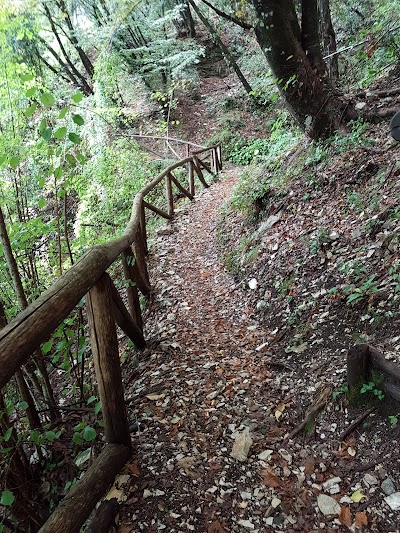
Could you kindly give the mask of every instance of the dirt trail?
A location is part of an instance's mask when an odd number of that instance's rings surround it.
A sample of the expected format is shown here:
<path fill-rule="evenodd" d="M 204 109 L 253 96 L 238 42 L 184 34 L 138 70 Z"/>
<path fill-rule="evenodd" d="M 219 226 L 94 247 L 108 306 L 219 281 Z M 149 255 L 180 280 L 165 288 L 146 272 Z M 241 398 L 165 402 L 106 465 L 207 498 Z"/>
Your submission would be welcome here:
<path fill-rule="evenodd" d="M 196 196 L 195 202 L 177 210 L 176 218 L 159 232 L 151 251 L 152 300 L 145 320 L 148 345 L 136 369 L 128 362 L 124 368 L 129 415 L 136 432 L 132 433 L 135 455 L 127 471 L 129 476 L 121 490 L 126 500 L 121 507 L 119 532 L 181 532 L 194 531 L 199 533 L 293 531 L 303 532 L 364 530 L 384 532 L 398 531 L 396 512 L 390 512 L 383 498 L 389 493 L 393 499 L 399 497 L 387 467 L 393 459 L 395 440 L 377 444 L 374 430 L 357 440 L 352 434 L 342 444 L 340 434 L 351 422 L 346 404 L 334 397 L 329 379 L 336 372 L 345 372 L 345 358 L 341 355 L 327 357 L 323 351 L 318 358 L 285 354 L 277 330 L 271 331 L 256 322 L 249 281 L 245 280 L 246 292 L 225 271 L 218 252 L 217 229 L 220 207 L 231 196 L 236 178 L 232 170 L 221 180 Z M 286 437 L 303 420 L 313 403 L 321 403 L 321 396 L 326 400 L 325 410 L 293 439 Z M 234 441 L 247 430 L 253 439 L 248 456 L 242 462 L 231 456 Z M 356 408 L 351 417 L 359 416 Z"/>
<path fill-rule="evenodd" d="M 171 234 L 160 237 L 154 248 L 153 272 L 154 298 L 147 321 L 150 337 L 162 341 L 149 350 L 149 357 L 131 377 L 132 385 L 126 394 L 136 398 L 131 407 L 131 418 L 140 425 L 136 434 L 137 456 L 135 463 L 140 473 L 131 486 L 129 505 L 124 506 L 121 531 L 246 531 L 253 523 L 255 530 L 264 531 L 275 512 L 271 507 L 272 493 L 261 480 L 259 473 L 264 463 L 256 456 L 265 449 L 263 442 L 271 412 L 284 392 L 278 390 L 279 380 L 273 380 L 264 356 L 254 349 L 263 342 L 263 334 L 252 319 L 252 310 L 243 306 L 244 298 L 242 292 L 225 271 L 218 256 L 216 238 L 218 208 L 231 194 L 235 180 L 234 173 L 197 196 L 195 203 L 184 208 L 169 226 Z M 249 427 L 254 441 L 249 459 L 242 463 L 230 456 L 236 430 L 242 431 L 245 427 Z"/>

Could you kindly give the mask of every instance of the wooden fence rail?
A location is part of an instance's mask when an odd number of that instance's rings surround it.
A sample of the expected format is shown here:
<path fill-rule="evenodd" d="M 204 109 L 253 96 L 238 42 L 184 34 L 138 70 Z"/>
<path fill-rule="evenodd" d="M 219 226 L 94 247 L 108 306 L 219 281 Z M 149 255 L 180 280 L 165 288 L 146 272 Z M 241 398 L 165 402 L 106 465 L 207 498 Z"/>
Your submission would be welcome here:
<path fill-rule="evenodd" d="M 5 386 L 40 345 L 45 342 L 85 295 L 96 378 L 102 409 L 106 446 L 82 478 L 62 501 L 41 529 L 41 533 L 71 533 L 78 532 L 98 501 L 131 454 L 131 443 L 124 397 L 119 358 L 116 323 L 138 348 L 144 348 L 145 342 L 138 290 L 147 297 L 151 289 L 147 266 L 146 208 L 167 220 L 174 216 L 174 187 L 182 194 L 192 200 L 195 194 L 195 174 L 204 187 L 208 187 L 202 169 L 216 175 L 222 168 L 221 147 L 217 145 L 190 153 L 190 142 L 187 147 L 187 157 L 171 165 L 144 187 L 135 197 L 132 204 L 131 216 L 122 236 L 90 249 L 64 274 L 13 320 L 0 331 L 0 389 Z M 121 256 L 126 287 L 128 310 L 106 270 Z M 168 212 L 144 200 L 146 195 L 164 180 Z M 188 175 L 187 185 L 181 184 L 173 173 L 177 168 L 186 168 Z"/>

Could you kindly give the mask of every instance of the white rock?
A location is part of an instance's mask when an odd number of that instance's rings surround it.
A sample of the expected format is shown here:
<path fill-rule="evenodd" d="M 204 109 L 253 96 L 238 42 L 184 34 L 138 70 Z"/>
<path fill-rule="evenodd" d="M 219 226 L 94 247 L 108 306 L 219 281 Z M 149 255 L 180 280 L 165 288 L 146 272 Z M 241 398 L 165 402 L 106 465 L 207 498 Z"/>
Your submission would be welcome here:
<path fill-rule="evenodd" d="M 397 511 L 395 510 L 400 510 L 400 492 L 396 492 L 384 498 L 385 501 L 391 509 L 392 510 Z"/>
<path fill-rule="evenodd" d="M 332 497 L 324 494 L 320 494 L 317 499 L 318 506 L 321 512 L 326 516 L 330 516 L 339 515 L 341 511 L 341 508 L 338 502 Z"/>
<path fill-rule="evenodd" d="M 255 290 L 257 288 L 258 284 L 257 280 L 254 278 L 252 278 L 248 283 L 248 285 L 250 289 Z"/>
<path fill-rule="evenodd" d="M 366 475 L 365 473 L 364 480 L 365 484 L 370 487 L 371 486 L 378 485 L 378 479 L 374 476 L 368 473 Z"/>
<path fill-rule="evenodd" d="M 395 493 L 395 489 L 393 481 L 390 477 L 388 477 L 382 482 L 381 487 L 382 491 L 384 492 L 386 496 L 389 496 Z"/>
<path fill-rule="evenodd" d="M 274 450 L 267 449 L 259 454 L 258 457 L 261 460 L 265 460 L 269 458 L 272 455 L 273 451 Z"/>
<path fill-rule="evenodd" d="M 275 509 L 276 508 L 280 505 L 281 501 L 279 498 L 274 497 L 271 502 L 271 506 Z"/>
<path fill-rule="evenodd" d="M 333 477 L 323 483 L 322 485 L 324 489 L 329 491 L 330 490 L 332 486 L 338 485 L 341 481 L 341 478 L 339 477 Z"/>
<path fill-rule="evenodd" d="M 145 489 L 143 493 L 143 498 L 147 498 L 151 496 L 152 494 L 150 490 L 146 489 Z"/>
<path fill-rule="evenodd" d="M 249 520 L 240 520 L 239 519 L 238 524 L 248 529 L 254 530 L 255 528 L 254 524 Z"/>
<path fill-rule="evenodd" d="M 253 441 L 250 435 L 249 428 L 247 427 L 241 432 L 236 434 L 231 454 L 231 456 L 237 460 L 242 462 L 246 461 L 249 451 Z"/>

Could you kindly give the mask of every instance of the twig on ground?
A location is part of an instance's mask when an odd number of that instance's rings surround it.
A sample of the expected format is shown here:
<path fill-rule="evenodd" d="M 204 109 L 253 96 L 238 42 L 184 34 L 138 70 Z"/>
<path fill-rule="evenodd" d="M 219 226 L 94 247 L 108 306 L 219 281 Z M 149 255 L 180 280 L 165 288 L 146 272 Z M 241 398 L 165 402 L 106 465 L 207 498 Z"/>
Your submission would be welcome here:
<path fill-rule="evenodd" d="M 347 438 L 368 416 L 376 410 L 375 406 L 364 413 L 358 418 L 345 430 L 344 430 L 340 436 L 339 441 L 341 442 Z"/>
<path fill-rule="evenodd" d="M 305 417 L 303 421 L 292 430 L 292 432 L 287 435 L 285 435 L 284 440 L 292 439 L 294 437 L 300 432 L 304 429 L 307 424 L 314 416 L 317 412 L 325 406 L 332 392 L 332 386 L 328 386 L 323 389 L 321 393 L 317 399 L 307 412 Z"/>

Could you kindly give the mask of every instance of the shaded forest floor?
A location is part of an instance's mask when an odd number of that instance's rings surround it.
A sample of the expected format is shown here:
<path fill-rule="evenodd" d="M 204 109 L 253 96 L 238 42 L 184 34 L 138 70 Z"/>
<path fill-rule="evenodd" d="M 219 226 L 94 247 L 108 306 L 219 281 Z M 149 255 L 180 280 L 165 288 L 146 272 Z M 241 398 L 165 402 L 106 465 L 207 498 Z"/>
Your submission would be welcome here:
<path fill-rule="evenodd" d="M 197 196 L 195 202 L 178 208 L 176 219 L 159 231 L 151 250 L 151 275 L 154 288 L 146 319 L 148 346 L 137 367 L 127 361 L 124 371 L 136 455 L 117 491 L 122 500 L 119 531 L 218 532 L 273 531 L 398 531 L 398 510 L 400 506 L 399 425 L 388 420 L 400 413 L 398 404 L 377 401 L 372 395 L 350 404 L 345 391 L 347 350 L 358 341 L 375 343 L 391 360 L 400 360 L 398 296 L 399 246 L 398 198 L 399 146 L 389 140 L 386 126 L 370 126 L 364 134 L 368 143 L 355 139 L 327 163 L 322 158 L 310 159 L 306 142 L 287 154 L 282 166 L 294 164 L 291 180 L 267 188 L 260 217 L 250 220 L 229 205 L 238 178 L 238 169 L 225 170 L 221 180 Z M 182 131 L 197 142 L 219 128 L 203 100 L 193 99 L 181 105 Z M 235 443 L 246 439 L 247 430 L 251 437 L 250 451 L 239 460 L 231 455 Z M 226 80 L 203 81 L 217 98 L 223 94 Z M 262 133 L 251 121 L 247 110 L 242 117 L 245 134 Z M 252 179 L 266 181 L 269 173 L 265 169 L 251 168 Z M 367 411 L 372 411 L 351 433 L 345 431 Z M 320 406 L 302 427 L 309 411 Z M 347 300 L 351 294 L 362 295 L 352 303 Z"/>
<path fill-rule="evenodd" d="M 342 432 L 370 406 L 349 407 L 343 395 L 334 398 L 333 389 L 345 380 L 345 342 L 336 344 L 333 338 L 330 354 L 324 350 L 284 353 L 286 343 L 277 332 L 261 325 L 256 316 L 253 293 L 234 281 L 222 264 L 217 234 L 221 218 L 220 206 L 231 196 L 237 172 L 231 171 L 219 182 L 201 193 L 194 203 L 178 210 L 177 219 L 160 231 L 152 252 L 152 273 L 154 292 L 148 316 L 150 345 L 137 369 L 125 368 L 131 420 L 137 428 L 134 438 L 136 457 L 130 468 L 129 487 L 122 488 L 127 500 L 121 509 L 120 531 L 239 531 L 306 531 L 364 529 L 370 531 L 397 531 L 397 516 L 384 501 L 385 491 L 395 493 L 398 431 L 389 427 L 380 409 L 371 415 L 368 426 L 341 440 Z M 245 429 L 249 428 L 252 442 L 248 456 L 243 462 L 231 457 L 234 441 Z M 326 409 L 292 439 L 286 437 L 304 418 L 307 409 L 322 399 Z"/>

